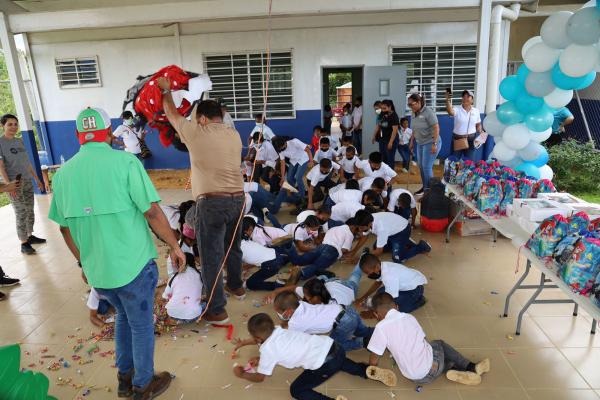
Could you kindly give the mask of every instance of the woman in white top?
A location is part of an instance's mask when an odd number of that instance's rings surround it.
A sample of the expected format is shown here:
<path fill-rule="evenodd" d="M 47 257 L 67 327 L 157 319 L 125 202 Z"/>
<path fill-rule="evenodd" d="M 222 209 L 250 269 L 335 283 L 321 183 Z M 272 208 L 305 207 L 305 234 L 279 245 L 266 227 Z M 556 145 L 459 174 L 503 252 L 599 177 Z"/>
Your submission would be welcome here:
<path fill-rule="evenodd" d="M 482 134 L 482 125 L 479 110 L 473 106 L 473 93 L 467 89 L 462 92 L 462 102 L 460 106 L 452 106 L 451 101 L 451 93 L 448 88 L 445 95 L 446 97 L 446 110 L 449 115 L 454 117 L 453 140 L 453 155 L 459 159 L 468 159 L 473 160 L 475 149 L 475 141 L 477 134 Z M 455 140 L 467 138 L 468 148 L 460 149 L 455 149 Z"/>

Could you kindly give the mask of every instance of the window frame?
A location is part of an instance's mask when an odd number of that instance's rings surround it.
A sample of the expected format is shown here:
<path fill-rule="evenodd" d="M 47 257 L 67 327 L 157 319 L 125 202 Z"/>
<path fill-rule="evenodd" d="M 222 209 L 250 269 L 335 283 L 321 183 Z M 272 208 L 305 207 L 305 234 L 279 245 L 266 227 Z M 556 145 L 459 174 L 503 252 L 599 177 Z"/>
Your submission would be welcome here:
<path fill-rule="evenodd" d="M 85 56 L 62 58 L 54 58 L 55 70 L 56 74 L 59 88 L 62 89 L 74 89 L 81 88 L 102 87 L 102 81 L 101 76 L 98 55 L 92 56 Z M 95 66 L 95 71 L 98 82 L 96 83 L 81 83 L 82 78 L 78 77 L 80 73 L 90 73 L 86 71 L 79 71 L 78 62 L 79 62 L 84 60 L 94 60 Z M 59 62 L 73 62 L 76 70 L 77 71 L 69 73 L 59 72 Z M 72 83 L 64 84 L 61 79 L 61 75 L 72 74 L 78 74 L 77 83 Z"/>

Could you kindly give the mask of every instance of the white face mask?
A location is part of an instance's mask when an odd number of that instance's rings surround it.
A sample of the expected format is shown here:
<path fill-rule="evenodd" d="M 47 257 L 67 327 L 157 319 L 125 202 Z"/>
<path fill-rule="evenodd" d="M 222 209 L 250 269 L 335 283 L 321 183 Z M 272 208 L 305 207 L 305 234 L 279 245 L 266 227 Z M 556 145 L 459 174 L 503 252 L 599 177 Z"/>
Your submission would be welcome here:
<path fill-rule="evenodd" d="M 371 229 L 367 230 L 369 231 L 362 232 L 363 237 L 364 236 L 368 236 L 371 232 Z"/>
<path fill-rule="evenodd" d="M 375 112 L 377 115 L 381 114 L 381 109 L 377 108 L 376 110 L 375 108 Z"/>
<path fill-rule="evenodd" d="M 129 126 L 133 126 L 134 122 L 133 118 L 129 118 L 131 119 L 127 119 L 123 121 L 124 125 Z"/>
<path fill-rule="evenodd" d="M 278 311 L 277 313 L 276 313 L 279 319 L 283 321 L 288 321 L 289 319 L 289 318 L 284 316 L 284 315 L 279 313 Z"/>

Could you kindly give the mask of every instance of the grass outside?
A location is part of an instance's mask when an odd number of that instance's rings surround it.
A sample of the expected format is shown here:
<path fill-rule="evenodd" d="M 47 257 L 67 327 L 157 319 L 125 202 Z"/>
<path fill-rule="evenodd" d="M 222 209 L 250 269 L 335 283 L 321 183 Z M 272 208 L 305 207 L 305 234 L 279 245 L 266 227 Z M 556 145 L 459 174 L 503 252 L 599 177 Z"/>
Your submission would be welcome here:
<path fill-rule="evenodd" d="M 574 195 L 588 202 L 592 203 L 596 203 L 600 204 L 600 193 L 574 193 Z"/>
<path fill-rule="evenodd" d="M 9 200 L 8 195 L 5 193 L 0 193 L 0 207 L 2 207 L 9 204 L 10 203 Z"/>

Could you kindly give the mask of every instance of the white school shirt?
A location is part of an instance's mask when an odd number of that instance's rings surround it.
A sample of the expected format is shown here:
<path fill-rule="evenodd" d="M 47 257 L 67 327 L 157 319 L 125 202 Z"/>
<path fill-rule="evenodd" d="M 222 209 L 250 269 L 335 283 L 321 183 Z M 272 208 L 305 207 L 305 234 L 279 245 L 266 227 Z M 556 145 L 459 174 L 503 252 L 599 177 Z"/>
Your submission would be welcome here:
<path fill-rule="evenodd" d="M 339 280 L 335 279 L 326 282 L 324 284 L 332 299 L 336 303 L 340 305 L 349 306 L 354 302 L 355 298 L 355 294 L 353 290 L 347 286 L 342 284 Z M 295 291 L 300 298 L 304 298 L 304 292 L 302 286 L 298 286 Z"/>
<path fill-rule="evenodd" d="M 351 128 L 352 128 L 353 124 L 352 114 L 345 114 L 341 117 L 340 124 L 341 125 L 348 129 Z"/>
<path fill-rule="evenodd" d="M 353 111 L 352 112 L 353 125 L 355 129 L 358 128 L 361 123 L 362 115 L 363 114 L 362 105 L 358 107 L 354 107 Z"/>
<path fill-rule="evenodd" d="M 141 132 L 137 131 L 133 128 L 125 125 L 120 125 L 113 133 L 114 137 L 122 138 L 125 147 L 125 151 L 133 154 L 137 154 L 141 153 L 140 143 L 138 138 L 141 137 Z"/>
<path fill-rule="evenodd" d="M 362 200 L 363 193 L 361 190 L 353 189 L 342 189 L 332 193 L 330 191 L 329 195 L 331 199 L 335 204 L 347 202 L 355 203 L 360 204 Z"/>
<path fill-rule="evenodd" d="M 360 189 L 363 193 L 372 188 L 373 181 L 375 180 L 375 177 L 367 177 L 369 176 L 359 179 L 359 185 Z M 386 198 L 388 194 L 386 190 L 382 191 L 381 196 L 384 198 Z"/>
<path fill-rule="evenodd" d="M 349 225 L 342 225 L 331 228 L 327 231 L 325 235 L 322 243 L 325 245 L 329 245 L 335 247 L 337 250 L 340 258 L 343 254 L 342 249 L 350 250 L 351 249 L 354 236 L 351 231 Z"/>
<path fill-rule="evenodd" d="M 87 301 L 87 307 L 91 310 L 98 310 L 99 306 L 100 300 L 106 300 L 108 299 L 104 296 L 100 295 L 94 288 L 91 288 Z"/>
<path fill-rule="evenodd" d="M 413 195 L 410 191 L 400 188 L 399 188 L 392 190 L 389 197 L 389 201 L 387 209 L 391 212 L 394 212 L 396 206 L 399 198 L 402 193 L 406 193 L 410 195 L 411 199 L 410 207 L 413 209 L 416 208 L 416 201 Z"/>
<path fill-rule="evenodd" d="M 407 267 L 402 264 L 391 262 L 381 262 L 381 277 L 379 280 L 384 284 L 386 293 L 390 294 L 394 298 L 398 297 L 400 291 L 408 291 L 413 290 L 419 286 L 427 284 L 427 279 L 420 271 Z"/>
<path fill-rule="evenodd" d="M 307 370 L 315 370 L 320 368 L 324 363 L 333 343 L 333 339 L 326 336 L 312 335 L 301 332 L 281 328 L 280 326 L 276 326 L 274 330 L 264 343 L 259 347 L 260 357 L 259 364 L 257 368 L 258 373 L 269 376 L 271 376 L 276 365 L 280 365 L 285 368 L 291 369 L 300 368 Z"/>
<path fill-rule="evenodd" d="M 249 214 L 252 206 L 253 201 L 251 195 L 250 197 L 249 193 L 245 193 L 244 213 L 245 214 Z"/>
<path fill-rule="evenodd" d="M 300 301 L 298 306 L 292 315 L 288 322 L 288 329 L 302 332 L 310 334 L 325 334 L 330 332 L 333 328 L 336 318 L 342 310 L 342 307 L 338 304 L 334 303 L 313 305 L 303 301 Z"/>
<path fill-rule="evenodd" d="M 317 163 L 321 161 L 323 159 L 329 159 L 333 161 L 335 160 L 335 151 L 334 151 L 331 146 L 327 151 L 324 152 L 320 149 L 316 151 L 313 157 L 313 160 Z"/>
<path fill-rule="evenodd" d="M 387 348 L 390 351 L 403 376 L 411 380 L 419 380 L 424 378 L 428 374 L 432 367 L 433 361 L 433 351 L 422 328 L 414 316 L 391 309 L 388 312 L 383 320 L 377 323 L 372 336 L 369 342 L 367 349 L 377 355 L 382 356 Z"/>
<path fill-rule="evenodd" d="M 258 243 L 251 240 L 241 240 L 242 262 L 248 264 L 258 266 L 265 262 L 270 261 L 276 258 L 276 254 L 275 249 L 264 246 Z"/>
<path fill-rule="evenodd" d="M 173 318 L 189 320 L 197 318 L 201 315 L 202 311 L 201 299 L 202 295 L 202 281 L 199 273 L 195 268 L 189 267 L 182 273 L 178 273 L 169 283 L 165 288 L 162 297 L 168 300 L 166 306 L 167 314 Z"/>
<path fill-rule="evenodd" d="M 347 202 L 343 202 L 337 203 L 332 207 L 331 219 L 335 221 L 344 222 L 344 223 L 355 216 L 356 212 L 365 208 L 365 206 L 359 203 L 345 201 Z"/>
<path fill-rule="evenodd" d="M 399 137 L 399 144 L 404 145 L 410 144 L 409 143 L 413 133 L 411 128 L 408 128 L 404 129 L 400 126 Z"/>
<path fill-rule="evenodd" d="M 314 238 L 308 233 L 308 231 L 306 227 L 299 226 L 299 223 L 292 223 L 284 226 L 283 228 L 287 233 L 289 235 L 293 235 L 293 240 L 304 241 Z"/>
<path fill-rule="evenodd" d="M 263 226 L 262 228 L 258 226 L 254 228 L 251 239 L 256 242 L 264 246 L 270 245 L 273 240 L 288 235 L 283 229 L 272 227 L 267 226 Z"/>
<path fill-rule="evenodd" d="M 313 187 L 316 187 L 318 183 L 324 181 L 328 177 L 329 177 L 334 170 L 337 171 L 341 168 L 336 162 L 332 162 L 332 169 L 326 174 L 322 174 L 320 169 L 320 165 L 316 164 L 309 172 L 306 176 L 307 181 L 310 181 L 310 185 Z"/>
<path fill-rule="evenodd" d="M 380 169 L 373 171 L 370 165 L 368 160 L 363 160 L 356 163 L 357 167 L 363 170 L 366 176 L 375 178 L 380 177 L 384 178 L 385 182 L 388 183 L 392 179 L 397 176 L 397 173 L 385 163 L 381 163 Z"/>
<path fill-rule="evenodd" d="M 256 159 L 259 161 L 265 161 L 264 165 L 274 168 L 276 167 L 276 163 L 279 158 L 279 156 L 270 141 L 263 141 L 263 142 L 257 152 Z"/>
<path fill-rule="evenodd" d="M 478 109 L 472 106 L 469 112 L 465 110 L 462 105 L 453 107 L 454 115 L 454 124 L 453 133 L 456 135 L 464 135 L 476 133 L 476 124 L 481 122 L 480 113 Z"/>
<path fill-rule="evenodd" d="M 337 149 L 340 147 L 340 141 L 338 136 L 336 135 L 323 135 L 325 136 L 321 136 L 321 138 L 328 138 L 330 142 L 330 148 Z"/>
<path fill-rule="evenodd" d="M 244 191 L 245 193 L 256 192 L 258 191 L 258 183 L 256 182 L 244 182 Z"/>
<path fill-rule="evenodd" d="M 271 141 L 274 136 L 275 136 L 273 132 L 270 127 L 269 127 L 265 124 L 257 123 L 253 129 L 250 134 L 250 138 L 251 136 L 252 138 L 255 132 L 260 132 L 261 130 L 261 125 L 263 130 L 262 135 L 265 141 Z"/>
<path fill-rule="evenodd" d="M 179 231 L 180 227 L 179 222 L 180 213 L 178 205 L 160 205 L 160 206 L 168 221 L 171 229 Z"/>
<path fill-rule="evenodd" d="M 377 236 L 376 247 L 379 248 L 383 248 L 387 243 L 389 237 L 402 231 L 407 228 L 408 222 L 405 218 L 397 214 L 390 212 L 379 212 L 372 215 L 374 220 L 373 222 L 372 233 Z"/>
<path fill-rule="evenodd" d="M 340 160 L 339 163 L 345 172 L 354 174 L 355 172 L 354 168 L 357 163 L 360 162 L 359 158 L 355 155 L 352 159 L 348 160 L 344 154 Z"/>
<path fill-rule="evenodd" d="M 166 263 L 167 268 L 168 278 L 170 279 L 178 270 L 178 268 L 174 266 L 172 262 L 171 257 L 168 257 L 167 260 L 167 265 Z M 190 245 L 189 247 L 185 242 L 182 242 L 181 246 L 180 246 L 183 253 L 188 253 L 193 254 L 193 249 Z"/>
<path fill-rule="evenodd" d="M 290 161 L 290 165 L 295 165 L 299 164 L 302 165 L 308 162 L 309 158 L 305 150 L 306 150 L 307 145 L 301 141 L 297 139 L 291 139 L 286 142 L 287 146 L 285 150 L 279 153 L 279 157 L 282 161 L 287 157 Z"/>

